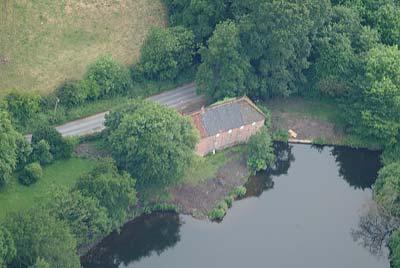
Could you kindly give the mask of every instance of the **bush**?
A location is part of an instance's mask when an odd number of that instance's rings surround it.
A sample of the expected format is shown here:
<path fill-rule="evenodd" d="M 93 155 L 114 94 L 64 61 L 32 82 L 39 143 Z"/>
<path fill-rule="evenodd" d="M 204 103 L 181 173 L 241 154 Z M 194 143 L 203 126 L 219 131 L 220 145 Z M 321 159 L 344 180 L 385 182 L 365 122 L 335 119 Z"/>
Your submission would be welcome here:
<path fill-rule="evenodd" d="M 33 151 L 33 157 L 32 157 L 34 161 L 37 161 L 42 165 L 50 164 L 53 160 L 53 156 L 50 152 L 50 147 L 49 143 L 45 140 L 41 140 L 36 144 L 35 145 Z"/>
<path fill-rule="evenodd" d="M 13 91 L 6 96 L 5 99 L 7 105 L 7 109 L 12 116 L 14 120 L 24 123 L 31 119 L 35 114 L 39 112 L 40 106 L 40 96 L 32 93 L 22 93 L 15 91 Z"/>
<path fill-rule="evenodd" d="M 61 134 L 53 127 L 48 125 L 38 127 L 33 133 L 32 136 L 32 146 L 37 147 L 39 142 L 44 139 L 50 146 L 50 152 L 55 159 L 66 159 L 70 157 L 73 151 L 73 145 L 71 141 L 63 138 Z"/>
<path fill-rule="evenodd" d="M 32 152 L 32 148 L 28 140 L 22 135 L 18 135 L 16 139 L 16 147 L 17 145 L 16 152 L 17 159 L 16 170 L 18 171 L 23 169 L 28 162 L 30 158 Z"/>
<path fill-rule="evenodd" d="M 59 98 L 60 103 L 64 105 L 69 108 L 81 104 L 86 100 L 88 92 L 85 91 L 85 88 L 82 89 L 79 85 L 77 81 L 73 81 L 75 82 L 70 82 L 66 83 L 57 89 L 56 93 L 58 98 Z"/>
<path fill-rule="evenodd" d="M 222 209 L 218 208 L 214 208 L 210 213 L 209 216 L 210 220 L 215 221 L 221 221 L 224 217 L 226 213 L 226 211 Z"/>
<path fill-rule="evenodd" d="M 287 142 L 290 137 L 289 133 L 284 129 L 280 128 L 279 128 L 275 130 L 276 131 L 272 133 L 272 139 L 275 141 Z"/>
<path fill-rule="evenodd" d="M 265 170 L 271 167 L 275 161 L 275 157 L 272 146 L 272 141 L 267 129 L 264 125 L 259 131 L 259 132 L 252 136 L 249 140 L 247 144 L 246 152 L 247 158 L 247 163 L 253 173 L 261 170 Z"/>
<path fill-rule="evenodd" d="M 110 97 L 114 96 L 118 94 L 125 93 L 131 88 L 132 82 L 129 73 L 128 69 L 124 66 L 116 62 L 112 57 L 108 55 L 100 58 L 93 64 L 89 66 L 88 70 L 86 75 L 88 80 L 94 82 L 98 85 L 99 92 L 98 96 L 102 98 Z M 97 94 L 97 89 L 92 87 L 93 91 L 88 93 L 92 98 L 91 94 Z"/>
<path fill-rule="evenodd" d="M 233 196 L 229 196 L 224 199 L 224 200 L 227 205 L 229 208 L 232 207 L 234 201 L 234 197 Z"/>
<path fill-rule="evenodd" d="M 136 77 L 138 71 L 142 71 L 147 78 L 154 80 L 161 80 L 174 79 L 184 69 L 191 65 L 194 51 L 194 36 L 192 32 L 182 27 L 178 26 L 179 27 L 161 28 L 153 28 L 150 32 L 142 47 L 139 65 L 135 69 Z"/>
<path fill-rule="evenodd" d="M 389 243 L 390 253 L 391 251 L 390 257 L 391 267 L 396 268 L 400 268 L 400 230 L 397 230 L 392 234 L 390 238 Z"/>
<path fill-rule="evenodd" d="M 19 180 L 21 184 L 29 186 L 39 180 L 42 176 L 42 169 L 39 163 L 35 162 L 36 163 L 32 163 L 26 166 L 25 167 L 19 176 Z"/>
<path fill-rule="evenodd" d="M 242 198 L 246 195 L 247 189 L 243 186 L 236 186 L 238 187 L 233 188 L 231 192 L 231 194 L 235 200 L 237 198 Z"/>

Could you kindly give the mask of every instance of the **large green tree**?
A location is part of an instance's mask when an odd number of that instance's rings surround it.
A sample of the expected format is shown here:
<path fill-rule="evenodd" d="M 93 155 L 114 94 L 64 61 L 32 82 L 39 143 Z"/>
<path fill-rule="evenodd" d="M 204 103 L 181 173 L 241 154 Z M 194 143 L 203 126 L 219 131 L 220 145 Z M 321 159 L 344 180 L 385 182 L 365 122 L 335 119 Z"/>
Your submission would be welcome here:
<path fill-rule="evenodd" d="M 98 199 L 94 197 L 82 195 L 79 190 L 68 191 L 68 189 L 62 187 L 52 188 L 51 199 L 47 206 L 53 215 L 58 219 L 67 223 L 71 231 L 75 236 L 79 245 L 90 243 L 95 239 L 108 234 L 110 230 L 110 222 L 108 218 L 107 211 L 104 207 L 101 206 Z"/>
<path fill-rule="evenodd" d="M 16 142 L 18 134 L 14 129 L 11 123 L 8 113 L 0 110 L 0 186 L 3 186 L 10 178 L 13 171 L 16 166 L 17 162 L 17 156 L 16 152 L 17 148 Z"/>
<path fill-rule="evenodd" d="M 400 217 L 400 161 L 385 165 L 380 171 L 377 179 L 374 185 L 374 199 L 381 205 L 385 208 L 387 212 L 396 217 Z"/>
<path fill-rule="evenodd" d="M 390 145 L 396 143 L 400 129 L 400 50 L 395 46 L 380 46 L 370 50 L 366 57 L 365 68 L 365 76 L 366 82 L 362 94 L 361 106 L 359 114 L 359 119 L 356 126 L 360 135 L 374 138 L 381 141 L 385 144 Z"/>
<path fill-rule="evenodd" d="M 35 208 L 30 210 L 13 214 L 6 216 L 5 225 L 13 237 L 17 253 L 10 263 L 9 267 L 24 268 L 28 268 L 35 264 L 36 260 L 40 257 L 48 263 L 51 268 L 80 268 L 79 256 L 76 253 L 76 241 L 64 222 L 58 221 L 45 210 Z"/>
<path fill-rule="evenodd" d="M 259 132 L 252 136 L 249 140 L 246 147 L 247 164 L 254 173 L 258 171 L 265 170 L 272 167 L 275 161 L 275 157 L 274 150 L 272 146 L 272 140 L 270 135 L 266 126 L 263 126 L 259 131 Z"/>
<path fill-rule="evenodd" d="M 11 262 L 11 260 L 15 257 L 16 253 L 16 249 L 15 246 L 14 241 L 11 234 L 4 226 L 0 225 L 0 268 L 7 268 L 7 264 Z"/>
<path fill-rule="evenodd" d="M 246 80 L 250 67 L 249 61 L 243 53 L 239 36 L 239 30 L 233 21 L 228 21 L 218 24 L 212 36 L 208 41 L 208 47 L 200 50 L 202 62 L 198 69 L 196 80 L 198 91 L 207 95 L 216 100 L 226 97 L 232 97 L 244 95 L 246 92 Z"/>
<path fill-rule="evenodd" d="M 109 220 L 112 228 L 119 228 L 124 222 L 126 220 L 129 207 L 134 206 L 137 202 L 135 186 L 136 181 L 126 172 L 120 173 L 118 171 L 113 160 L 109 158 L 106 158 L 99 161 L 99 162 L 93 170 L 79 178 L 74 188 L 75 191 L 79 191 L 82 195 L 89 198 L 85 200 L 92 202 L 91 206 L 84 209 L 93 211 L 89 213 L 96 213 L 92 219 L 92 230 L 88 230 L 91 232 L 95 231 L 95 234 L 88 233 L 90 239 L 91 238 L 107 230 L 104 218 L 101 210 L 94 210 L 94 199 L 98 200 L 99 204 L 106 209 Z M 76 228 L 79 228 L 79 223 L 76 221 Z M 88 216 L 86 211 L 80 211 Z M 84 201 L 83 197 L 81 200 Z"/>
<path fill-rule="evenodd" d="M 147 78 L 155 80 L 161 80 L 174 79 L 183 70 L 191 65 L 194 52 L 194 36 L 192 32 L 180 26 L 169 28 L 152 28 L 141 49 L 140 61 L 137 67 Z"/>
<path fill-rule="evenodd" d="M 138 184 L 140 186 L 159 184 L 166 185 L 171 183 L 180 179 L 185 169 L 191 161 L 198 137 L 197 131 L 194 128 L 190 119 L 181 115 L 174 110 L 153 102 L 147 101 L 133 103 L 129 109 L 111 112 L 106 121 L 107 140 L 113 155 L 117 162 L 119 167 L 128 171 L 133 177 L 137 178 Z"/>
<path fill-rule="evenodd" d="M 309 63 L 307 59 L 310 54 L 311 46 L 309 37 L 313 28 L 313 23 L 310 13 L 309 5 L 307 1 L 285 1 L 272 0 L 268 1 L 260 1 L 251 5 L 249 13 L 244 15 L 239 18 L 241 31 L 241 37 L 244 48 L 250 58 L 256 74 L 258 78 L 257 85 L 252 95 L 265 99 L 271 96 L 287 96 L 294 92 L 298 92 L 298 86 L 305 82 L 303 71 L 309 67 Z"/>

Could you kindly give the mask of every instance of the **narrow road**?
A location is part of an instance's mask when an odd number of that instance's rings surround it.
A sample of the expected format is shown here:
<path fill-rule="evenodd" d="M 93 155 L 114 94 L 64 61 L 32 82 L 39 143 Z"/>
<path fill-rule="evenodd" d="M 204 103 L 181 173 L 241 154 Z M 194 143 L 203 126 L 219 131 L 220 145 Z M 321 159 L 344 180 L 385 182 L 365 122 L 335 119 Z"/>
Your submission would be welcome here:
<path fill-rule="evenodd" d="M 197 95 L 194 83 L 191 83 L 163 93 L 148 98 L 148 99 L 175 109 L 185 114 L 195 111 L 205 104 L 205 100 L 204 97 Z M 64 137 L 81 136 L 101 132 L 104 128 L 105 116 L 108 112 L 108 111 L 88 117 L 70 122 L 57 127 L 56 128 Z"/>

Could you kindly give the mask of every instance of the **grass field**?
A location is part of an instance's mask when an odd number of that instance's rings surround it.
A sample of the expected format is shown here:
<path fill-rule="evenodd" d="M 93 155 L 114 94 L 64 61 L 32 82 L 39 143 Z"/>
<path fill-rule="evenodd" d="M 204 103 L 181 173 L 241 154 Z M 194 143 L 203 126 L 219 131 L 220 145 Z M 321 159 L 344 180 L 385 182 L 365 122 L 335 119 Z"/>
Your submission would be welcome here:
<path fill-rule="evenodd" d="M 138 58 L 140 47 L 149 29 L 154 26 L 164 26 L 166 22 L 166 12 L 161 0 L 6 0 L 0 0 L 0 96 L 10 89 L 15 88 L 19 90 L 33 90 L 43 92 L 51 91 L 65 80 L 78 79 L 82 77 L 88 65 L 101 55 L 110 54 L 119 61 L 127 65 L 135 62 Z"/>
<path fill-rule="evenodd" d="M 8 212 L 17 211 L 22 211 L 30 208 L 36 203 L 38 198 L 45 196 L 50 190 L 53 185 L 63 185 L 68 187 L 72 186 L 82 173 L 90 170 L 94 166 L 94 162 L 90 160 L 82 158 L 72 158 L 65 161 L 57 162 L 43 169 L 43 177 L 36 183 L 28 187 L 20 184 L 15 176 L 4 188 L 0 189 L 0 220 L 4 219 L 4 218 Z"/>

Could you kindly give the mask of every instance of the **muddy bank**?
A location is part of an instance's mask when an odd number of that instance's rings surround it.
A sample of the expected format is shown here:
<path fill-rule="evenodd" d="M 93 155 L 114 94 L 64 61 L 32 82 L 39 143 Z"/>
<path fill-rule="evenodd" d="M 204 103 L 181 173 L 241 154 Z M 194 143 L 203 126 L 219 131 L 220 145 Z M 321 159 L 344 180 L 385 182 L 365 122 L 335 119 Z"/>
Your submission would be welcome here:
<path fill-rule="evenodd" d="M 186 183 L 170 189 L 170 191 L 172 198 L 171 202 L 180 208 L 180 213 L 191 215 L 196 218 L 205 218 L 207 215 L 213 208 L 216 203 L 228 196 L 230 191 L 235 187 L 245 184 L 249 178 L 250 172 L 249 168 L 247 166 L 244 156 L 235 157 L 227 162 L 225 165 L 218 170 L 216 177 L 202 184 L 196 184 Z"/>

